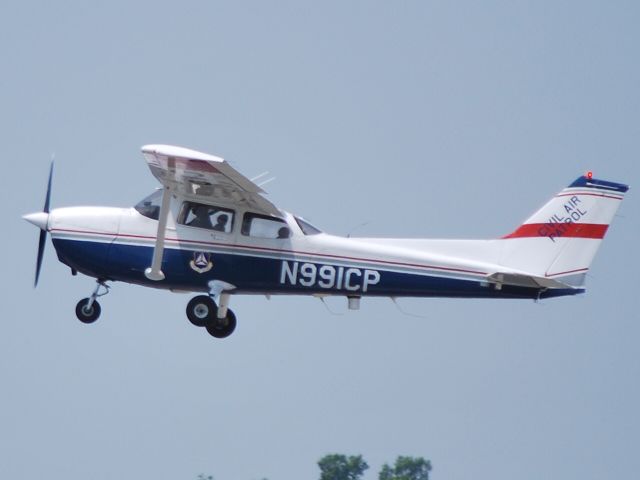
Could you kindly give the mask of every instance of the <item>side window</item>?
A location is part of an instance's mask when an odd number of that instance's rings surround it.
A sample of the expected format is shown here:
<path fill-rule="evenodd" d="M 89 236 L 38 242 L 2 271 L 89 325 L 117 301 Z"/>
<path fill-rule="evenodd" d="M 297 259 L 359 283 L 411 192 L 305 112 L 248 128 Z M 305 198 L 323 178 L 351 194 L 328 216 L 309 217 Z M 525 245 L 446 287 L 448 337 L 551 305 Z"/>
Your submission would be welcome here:
<path fill-rule="evenodd" d="M 290 230 L 284 220 L 274 217 L 252 213 L 245 213 L 243 219 L 241 233 L 246 236 L 261 238 L 280 239 L 284 239 L 289 238 L 291 234 Z"/>
<path fill-rule="evenodd" d="M 178 223 L 188 226 L 207 229 L 226 233 L 230 233 L 233 227 L 234 211 L 229 209 L 192 202 L 184 202 L 178 218 Z"/>
<path fill-rule="evenodd" d="M 322 233 L 323 232 L 316 227 L 312 225 L 307 221 L 299 217 L 294 217 L 301 230 L 303 231 L 304 235 L 314 235 Z"/>

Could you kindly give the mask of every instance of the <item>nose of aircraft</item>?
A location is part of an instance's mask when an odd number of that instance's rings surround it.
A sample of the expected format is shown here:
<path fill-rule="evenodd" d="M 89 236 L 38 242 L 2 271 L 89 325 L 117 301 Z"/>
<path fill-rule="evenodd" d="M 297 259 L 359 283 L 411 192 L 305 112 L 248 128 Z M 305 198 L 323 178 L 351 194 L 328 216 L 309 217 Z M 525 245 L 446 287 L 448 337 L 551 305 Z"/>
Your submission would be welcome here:
<path fill-rule="evenodd" d="M 22 218 L 32 224 L 36 226 L 42 230 L 46 230 L 47 228 L 49 218 L 49 214 L 44 212 L 34 212 L 36 213 L 25 214 Z"/>

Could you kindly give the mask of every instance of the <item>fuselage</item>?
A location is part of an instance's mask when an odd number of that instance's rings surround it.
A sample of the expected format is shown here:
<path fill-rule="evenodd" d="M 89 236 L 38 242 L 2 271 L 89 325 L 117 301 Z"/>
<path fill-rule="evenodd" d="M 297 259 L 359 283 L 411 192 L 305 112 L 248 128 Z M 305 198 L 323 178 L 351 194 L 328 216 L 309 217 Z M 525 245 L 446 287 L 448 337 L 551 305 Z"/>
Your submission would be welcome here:
<path fill-rule="evenodd" d="M 337 295 L 351 297 L 375 296 L 540 298 L 581 293 L 582 289 L 545 289 L 506 285 L 496 289 L 486 278 L 493 273 L 506 270 L 500 264 L 501 240 L 444 240 L 345 238 L 320 232 L 289 213 L 282 211 L 279 222 L 289 230 L 286 239 L 267 236 L 269 219 L 236 205 L 223 212 L 231 217 L 225 232 L 186 224 L 185 199 L 173 197 L 171 203 L 171 212 L 168 219 L 162 267 L 165 277 L 162 281 L 150 281 L 144 273 L 151 263 L 158 227 L 153 208 L 139 208 L 71 207 L 54 209 L 49 215 L 48 226 L 59 260 L 74 270 L 99 279 L 125 282 L 178 291 L 208 292 L 211 280 L 221 280 L 233 286 L 232 294 L 282 294 Z M 253 218 L 265 223 L 263 230 L 250 228 L 248 222 Z"/>

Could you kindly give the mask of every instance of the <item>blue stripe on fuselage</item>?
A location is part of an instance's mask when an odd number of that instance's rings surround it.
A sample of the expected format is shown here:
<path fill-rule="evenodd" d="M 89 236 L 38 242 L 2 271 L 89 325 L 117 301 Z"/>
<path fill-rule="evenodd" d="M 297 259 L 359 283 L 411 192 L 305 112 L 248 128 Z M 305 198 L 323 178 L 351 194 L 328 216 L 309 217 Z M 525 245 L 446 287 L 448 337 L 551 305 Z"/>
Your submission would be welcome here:
<path fill-rule="evenodd" d="M 192 250 L 165 248 L 162 266 L 166 279 L 161 282 L 150 281 L 144 275 L 144 271 L 151 263 L 153 246 L 115 243 L 103 243 L 85 240 L 54 238 L 53 242 L 61 262 L 89 276 L 159 288 L 207 292 L 207 282 L 217 279 L 236 285 L 235 293 L 309 294 L 433 297 L 504 298 L 540 298 L 576 294 L 585 291 L 576 289 L 550 290 L 541 294 L 535 289 L 519 287 L 504 286 L 499 290 L 483 285 L 480 281 L 392 271 L 376 268 L 379 275 L 378 283 L 367 285 L 367 291 L 363 292 L 363 280 L 367 271 L 374 271 L 371 266 L 353 265 L 351 287 L 358 290 L 347 290 L 343 277 L 339 286 L 337 281 L 329 288 L 322 288 L 322 279 L 319 275 L 313 282 L 311 277 L 301 275 L 315 269 L 317 274 L 323 266 L 328 271 L 342 269 L 345 274 L 345 266 L 329 263 L 309 262 L 297 258 L 292 254 L 289 259 L 272 258 L 247 254 L 220 252 L 204 252 L 210 255 L 211 269 L 203 273 L 196 272 L 191 266 L 198 251 Z M 283 262 L 289 262 L 288 268 L 292 270 L 297 261 L 297 275 L 283 275 Z M 307 268 L 305 272 L 301 271 L 303 265 L 315 265 Z"/>

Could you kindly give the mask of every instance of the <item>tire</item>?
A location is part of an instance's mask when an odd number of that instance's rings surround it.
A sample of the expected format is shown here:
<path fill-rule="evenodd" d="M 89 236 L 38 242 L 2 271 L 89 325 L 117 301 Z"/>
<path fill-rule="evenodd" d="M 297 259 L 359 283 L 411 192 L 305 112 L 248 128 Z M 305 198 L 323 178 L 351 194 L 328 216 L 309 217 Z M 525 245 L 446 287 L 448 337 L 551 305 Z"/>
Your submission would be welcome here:
<path fill-rule="evenodd" d="M 101 308 L 100 304 L 96 301 L 93 302 L 90 309 L 86 308 L 90 301 L 90 298 L 84 298 L 77 303 L 75 311 L 77 317 L 81 322 L 86 324 L 90 324 L 96 321 L 99 317 L 101 313 Z"/>
<path fill-rule="evenodd" d="M 216 338 L 225 338 L 229 336 L 234 332 L 237 323 L 235 313 L 230 309 L 228 309 L 226 318 L 222 319 L 218 319 L 216 315 L 209 324 L 206 325 L 206 329 L 208 333 L 212 336 Z"/>
<path fill-rule="evenodd" d="M 186 313 L 189 320 L 194 326 L 203 327 L 210 323 L 214 319 L 216 318 L 217 310 L 217 306 L 213 300 L 208 295 L 199 295 L 190 300 L 186 308 Z"/>

